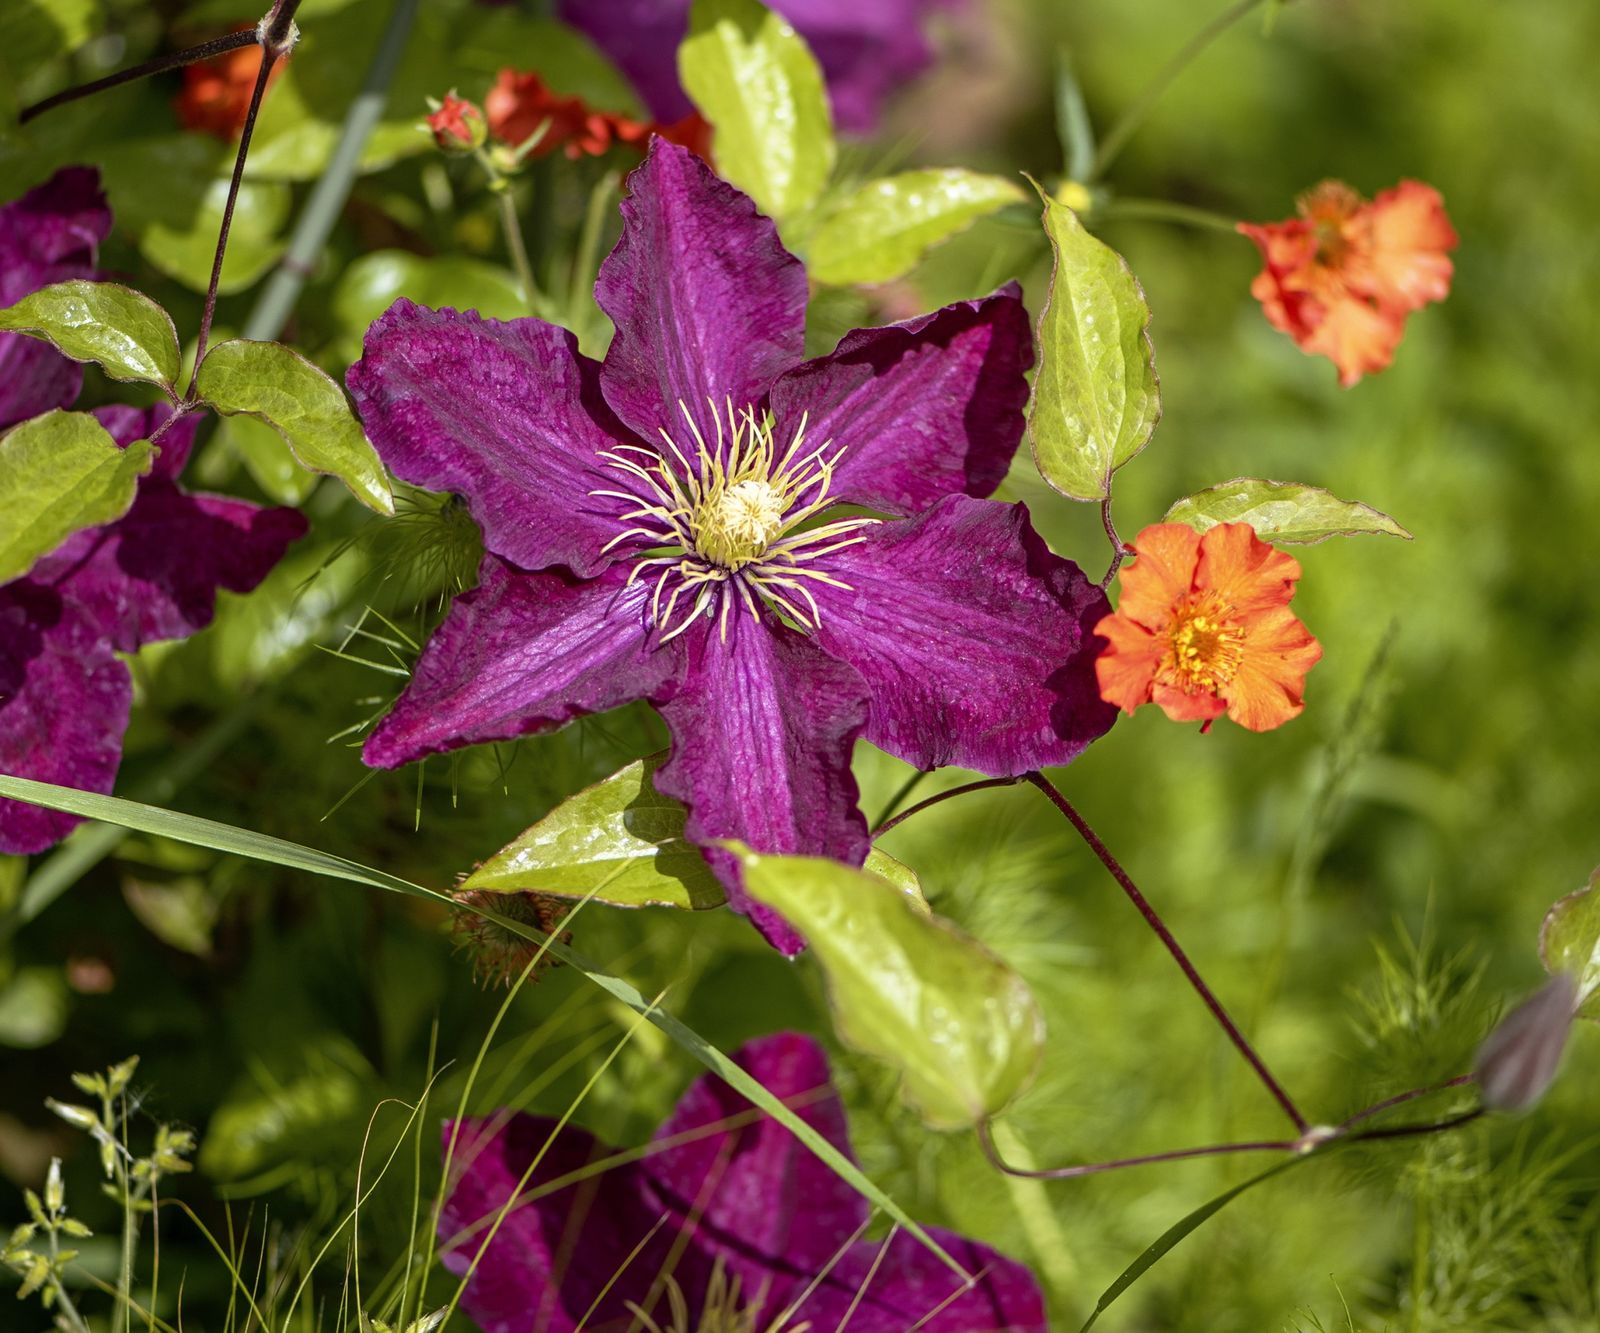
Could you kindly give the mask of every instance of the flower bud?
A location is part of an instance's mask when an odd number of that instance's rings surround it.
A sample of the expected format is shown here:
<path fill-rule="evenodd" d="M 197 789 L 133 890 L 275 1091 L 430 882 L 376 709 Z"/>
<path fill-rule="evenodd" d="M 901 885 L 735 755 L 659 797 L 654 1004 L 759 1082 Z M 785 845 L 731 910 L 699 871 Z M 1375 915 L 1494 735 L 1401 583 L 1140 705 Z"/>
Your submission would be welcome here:
<path fill-rule="evenodd" d="M 426 120 L 437 147 L 448 153 L 465 153 L 475 151 L 485 143 L 487 136 L 487 126 L 482 110 L 469 100 L 459 98 L 452 89 L 441 103 L 432 103 L 434 108 Z"/>
<path fill-rule="evenodd" d="M 1483 1105 L 1495 1111 L 1522 1111 L 1537 1103 L 1554 1080 L 1574 1016 L 1577 1000 L 1576 983 L 1569 973 L 1558 973 L 1530 998 L 1506 1015 L 1483 1043 L 1474 1065 Z"/>

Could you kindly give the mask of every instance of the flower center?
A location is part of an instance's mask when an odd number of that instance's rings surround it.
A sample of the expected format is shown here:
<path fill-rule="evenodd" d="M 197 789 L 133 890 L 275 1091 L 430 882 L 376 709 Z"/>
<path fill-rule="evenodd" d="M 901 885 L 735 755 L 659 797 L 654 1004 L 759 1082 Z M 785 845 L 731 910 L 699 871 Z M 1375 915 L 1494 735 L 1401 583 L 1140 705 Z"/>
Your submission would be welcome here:
<path fill-rule="evenodd" d="M 1158 678 L 1191 694 L 1208 693 L 1215 695 L 1234 678 L 1242 660 L 1245 631 L 1231 619 L 1231 608 L 1213 593 L 1187 595 L 1175 604 L 1169 630 L 1168 646 L 1158 667 Z"/>
<path fill-rule="evenodd" d="M 713 407 L 715 442 L 708 442 L 685 404 L 679 404 L 695 447 L 687 450 L 663 428 L 664 450 L 624 444 L 600 455 L 609 466 L 625 475 L 630 490 L 593 492 L 628 502 L 632 507 L 619 517 L 625 527 L 604 549 L 632 540 L 643 548 L 628 584 L 648 573 L 656 583 L 650 611 L 663 642 L 685 631 L 701 613 L 719 614 L 724 638 L 728 613 L 737 598 L 757 620 L 760 600 L 802 629 L 814 629 L 821 615 L 808 583 L 850 586 L 809 562 L 864 539 L 857 531 L 878 521 L 856 517 L 807 527 L 808 521 L 835 502 L 830 493 L 834 469 L 844 451 L 808 445 L 804 417 L 786 446 L 779 447 L 772 417 L 727 403 L 725 417 Z"/>

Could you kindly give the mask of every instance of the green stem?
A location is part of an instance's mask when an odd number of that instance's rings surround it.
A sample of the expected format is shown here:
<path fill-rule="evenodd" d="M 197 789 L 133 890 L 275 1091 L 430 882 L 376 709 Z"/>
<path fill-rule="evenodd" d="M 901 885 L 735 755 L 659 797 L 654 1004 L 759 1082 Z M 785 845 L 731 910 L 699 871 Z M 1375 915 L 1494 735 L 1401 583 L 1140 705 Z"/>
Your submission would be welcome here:
<path fill-rule="evenodd" d="M 1101 143 L 1089 175 L 1089 183 L 1100 179 L 1161 97 L 1183 72 L 1215 39 L 1261 4 L 1264 0 L 1235 0 L 1234 4 L 1199 30 L 1180 50 L 1117 121 Z"/>
<path fill-rule="evenodd" d="M 51 1225 L 48 1232 L 48 1239 L 52 1270 L 54 1274 L 53 1285 L 60 1313 L 68 1319 L 72 1325 L 75 1333 L 90 1333 L 88 1326 L 68 1294 L 60 1276 L 61 1270 L 59 1266 L 59 1234 L 56 1226 Z"/>
<path fill-rule="evenodd" d="M 1134 220 L 1169 222 L 1232 233 L 1236 231 L 1237 221 L 1209 210 L 1170 201 L 1138 198 L 1114 199 L 1096 214 L 1095 222 Z"/>
<path fill-rule="evenodd" d="M 525 303 L 531 313 L 537 313 L 540 307 L 539 293 L 524 240 L 514 199 L 508 182 L 499 192 L 499 198 L 501 221 L 507 247 L 521 286 Z"/>

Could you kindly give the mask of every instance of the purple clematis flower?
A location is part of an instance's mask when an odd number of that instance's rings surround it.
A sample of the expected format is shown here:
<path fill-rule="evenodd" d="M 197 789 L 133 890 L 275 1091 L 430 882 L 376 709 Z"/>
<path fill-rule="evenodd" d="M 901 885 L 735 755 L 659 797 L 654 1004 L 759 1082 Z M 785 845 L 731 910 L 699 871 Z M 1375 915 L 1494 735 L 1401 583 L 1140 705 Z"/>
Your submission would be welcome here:
<path fill-rule="evenodd" d="M 962 0 L 771 0 L 768 7 L 784 17 L 808 43 L 820 64 L 838 128 L 851 133 L 872 133 L 889 96 L 933 62 L 933 53 L 921 30 L 930 14 L 958 5 Z M 688 29 L 691 0 L 557 0 L 557 16 L 589 37 L 632 82 L 656 121 L 675 122 L 694 110 L 678 81 L 676 51 Z"/>
<path fill-rule="evenodd" d="M 1048 1327 L 1040 1291 L 1029 1269 L 976 1242 L 933 1227 L 928 1231 L 974 1280 L 966 1284 L 918 1240 L 898 1230 L 884 1241 L 861 1239 L 870 1215 L 866 1202 L 779 1125 L 709 1074 L 693 1084 L 641 1160 L 583 1172 L 613 1151 L 579 1128 L 524 1114 L 447 1123 L 444 1142 L 456 1141 L 439 1228 L 443 1264 L 468 1279 L 461 1307 L 488 1333 L 568 1333 L 641 1327 L 634 1306 L 657 1322 L 643 1326 L 738 1331 L 848 1328 L 851 1333 L 987 1333 L 1040 1333 Z M 851 1155 L 844 1116 L 821 1048 L 805 1035 L 780 1034 L 750 1042 L 734 1059 L 841 1152 Z M 530 1199 L 525 1196 L 575 1173 L 578 1181 Z"/>
<path fill-rule="evenodd" d="M 112 215 L 100 187 L 98 171 L 87 167 L 68 167 L 57 172 L 48 181 L 0 209 L 0 308 L 9 306 L 40 288 L 57 282 L 98 277 L 94 267 L 98 244 L 111 232 Z M 83 368 L 40 340 L 18 333 L 0 333 L 0 431 L 54 408 L 65 407 L 76 399 L 82 382 Z"/>
<path fill-rule="evenodd" d="M 747 901 L 732 858 L 709 844 L 735 837 L 762 851 L 819 854 L 860 865 L 870 847 L 849 762 L 859 736 L 923 769 L 952 764 L 1004 776 L 1070 761 L 1114 720 L 1094 681 L 1092 625 L 1108 611 L 1104 594 L 1034 535 L 1025 507 L 988 502 L 1019 444 L 1032 350 L 1028 320 L 1015 286 L 902 324 L 851 332 L 830 355 L 802 362 L 806 274 L 751 202 L 687 151 L 659 140 L 632 178 L 621 240 L 603 266 L 595 294 L 618 330 L 603 365 L 582 357 L 571 334 L 532 318 L 504 322 L 398 301 L 371 329 L 348 382 L 379 455 L 403 481 L 463 495 L 487 546 L 477 589 L 459 598 L 420 658 L 412 682 L 363 748 L 366 763 L 387 768 L 464 745 L 553 730 L 576 717 L 645 697 L 657 706 L 674 739 L 656 786 L 689 807 L 688 836 L 706 850 L 733 903 L 789 954 L 804 943 L 778 916 Z M 839 501 L 905 519 L 891 522 L 831 508 Z"/>
<path fill-rule="evenodd" d="M 22 577 L 0 587 L 0 772 L 102 793 L 112 790 L 132 698 L 130 672 L 114 654 L 135 652 L 143 643 L 188 637 L 211 623 L 217 588 L 243 593 L 257 586 L 307 525 L 299 512 L 183 490 L 176 482 L 191 448 L 198 419 L 190 416 L 174 424 L 159 440 L 159 455 L 126 516 L 111 524 L 75 534 Z M 23 854 L 43 851 L 81 822 L 75 817 L 0 798 L 0 852 Z M 149 409 L 116 406 L 97 409 L 94 415 L 121 446 L 150 436 L 170 414 L 165 405 Z"/>

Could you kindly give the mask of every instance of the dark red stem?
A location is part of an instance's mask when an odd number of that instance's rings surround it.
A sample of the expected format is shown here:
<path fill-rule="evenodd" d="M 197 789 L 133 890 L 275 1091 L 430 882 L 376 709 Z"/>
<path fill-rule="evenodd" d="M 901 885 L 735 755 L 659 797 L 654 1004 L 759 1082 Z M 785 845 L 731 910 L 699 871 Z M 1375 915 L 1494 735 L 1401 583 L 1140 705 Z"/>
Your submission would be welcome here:
<path fill-rule="evenodd" d="M 1116 576 L 1128 552 L 1121 540 L 1114 523 L 1111 498 L 1108 494 L 1101 504 L 1102 523 L 1113 553 L 1110 565 L 1098 586 L 1103 590 L 1108 587 Z"/>
<path fill-rule="evenodd" d="M 1273 1076 L 1212 991 L 1159 915 L 1104 844 L 1065 797 L 1040 772 L 1026 774 L 1026 780 L 1042 792 L 1075 829 L 1113 877 L 1176 962 L 1225 1033 L 1302 1134 L 1311 1126 L 1294 1102 Z"/>
<path fill-rule="evenodd" d="M 1374 1104 L 1354 1114 L 1338 1126 L 1340 1131 L 1347 1131 L 1359 1124 L 1391 1108 L 1428 1095 L 1473 1083 L 1476 1075 L 1468 1073 L 1441 1083 L 1411 1090 L 1396 1095 Z"/>
<path fill-rule="evenodd" d="M 227 35 L 177 52 L 155 58 L 133 67 L 88 83 L 69 88 L 25 108 L 19 114 L 19 123 L 24 123 L 53 108 L 134 80 L 207 59 L 256 43 L 258 34 L 252 29 Z"/>
<path fill-rule="evenodd" d="M 1294 1141 L 1262 1141 L 1222 1144 L 1177 1150 L 1107 1161 L 1054 1168 L 1028 1169 L 1014 1167 L 1004 1160 L 995 1146 L 988 1122 L 979 1122 L 977 1132 L 984 1155 L 994 1168 L 1010 1176 L 1029 1179 L 1052 1180 L 1072 1179 L 1113 1170 L 1187 1159 L 1253 1152 L 1291 1152 L 1298 1146 Z"/>
<path fill-rule="evenodd" d="M 881 823 L 869 835 L 875 840 L 915 814 L 944 801 L 972 792 L 989 788 L 1014 785 L 1023 779 L 1016 777 L 1003 777 L 975 781 L 935 794 L 908 808 L 899 814 Z"/>

